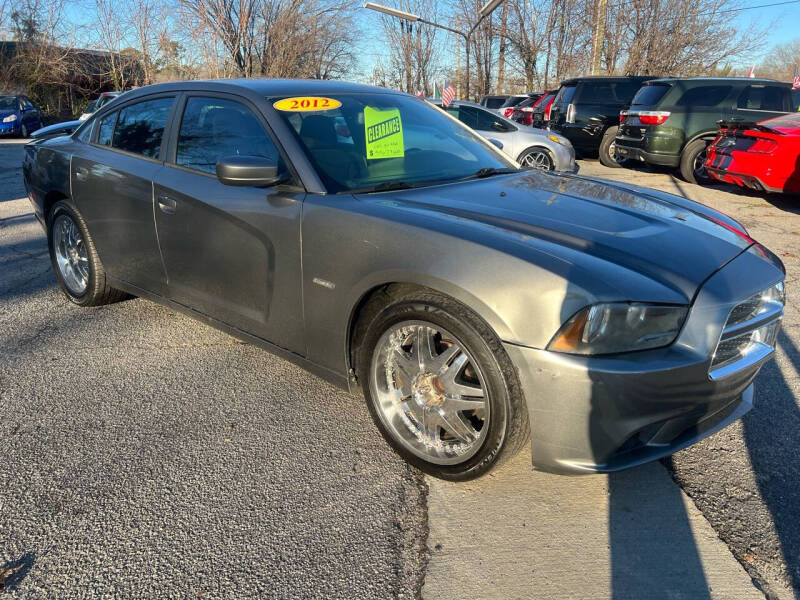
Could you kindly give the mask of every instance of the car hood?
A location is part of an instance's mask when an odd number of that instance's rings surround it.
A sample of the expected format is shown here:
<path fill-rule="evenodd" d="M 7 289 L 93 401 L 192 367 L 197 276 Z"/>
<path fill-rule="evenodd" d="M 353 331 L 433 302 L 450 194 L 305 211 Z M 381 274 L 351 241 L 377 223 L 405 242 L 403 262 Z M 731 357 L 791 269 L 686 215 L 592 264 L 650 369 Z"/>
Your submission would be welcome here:
<path fill-rule="evenodd" d="M 67 130 L 73 131 L 84 122 L 76 119 L 75 121 L 62 122 L 41 128 L 32 133 L 34 137 L 38 137 L 48 135 L 54 135 L 63 133 Z"/>
<path fill-rule="evenodd" d="M 540 240 L 579 251 L 632 270 L 675 290 L 691 300 L 699 287 L 709 276 L 754 243 L 735 221 L 702 205 L 668 194 L 638 189 L 577 176 L 529 171 L 522 173 L 424 188 L 379 194 L 384 201 L 390 195 L 395 206 L 478 223 L 517 240 Z"/>

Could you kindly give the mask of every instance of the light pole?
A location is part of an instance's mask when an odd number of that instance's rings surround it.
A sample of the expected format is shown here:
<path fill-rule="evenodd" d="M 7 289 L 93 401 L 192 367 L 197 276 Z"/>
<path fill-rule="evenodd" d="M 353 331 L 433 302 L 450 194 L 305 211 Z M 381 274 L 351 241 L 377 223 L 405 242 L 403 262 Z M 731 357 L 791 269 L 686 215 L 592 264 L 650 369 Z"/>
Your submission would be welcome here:
<path fill-rule="evenodd" d="M 472 35 L 482 21 L 494 11 L 504 0 L 489 0 L 479 11 L 479 17 L 476 23 L 466 33 L 462 31 L 424 19 L 418 15 L 372 2 L 365 2 L 362 7 L 412 22 L 418 22 L 449 31 L 464 38 L 465 42 L 466 86 L 466 99 L 470 100 L 470 40 Z"/>

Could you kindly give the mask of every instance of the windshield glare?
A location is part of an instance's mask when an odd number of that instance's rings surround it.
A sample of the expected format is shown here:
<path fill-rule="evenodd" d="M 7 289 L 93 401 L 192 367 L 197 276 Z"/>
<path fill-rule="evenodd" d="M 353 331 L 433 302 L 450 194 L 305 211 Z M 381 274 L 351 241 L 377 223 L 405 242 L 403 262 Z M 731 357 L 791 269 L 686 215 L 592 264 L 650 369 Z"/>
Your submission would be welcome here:
<path fill-rule="evenodd" d="M 368 190 L 377 186 L 402 182 L 414 186 L 447 182 L 467 177 L 482 169 L 505 169 L 518 167 L 484 140 L 454 119 L 420 99 L 397 94 L 375 93 L 371 94 L 344 94 L 310 98 L 272 98 L 273 105 L 283 99 L 276 111 L 291 127 L 329 191 L 334 193 Z M 315 110 L 304 109 L 300 103 L 317 100 L 315 106 L 325 104 L 326 108 Z"/>

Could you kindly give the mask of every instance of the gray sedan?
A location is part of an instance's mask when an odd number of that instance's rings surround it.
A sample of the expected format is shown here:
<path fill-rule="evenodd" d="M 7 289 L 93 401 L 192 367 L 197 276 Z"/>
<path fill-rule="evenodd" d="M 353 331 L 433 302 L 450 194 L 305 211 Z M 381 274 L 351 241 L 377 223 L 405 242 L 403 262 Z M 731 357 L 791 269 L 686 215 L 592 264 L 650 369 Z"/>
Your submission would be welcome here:
<path fill-rule="evenodd" d="M 24 181 L 36 215 L 46 230 L 54 272 L 66 299 L 79 306 L 96 306 L 138 295 L 168 306 L 297 363 L 341 387 L 363 395 L 380 433 L 404 459 L 434 476 L 458 481 L 480 476 L 517 453 L 531 439 L 533 467 L 559 473 L 609 472 L 667 455 L 729 424 L 752 407 L 754 380 L 762 364 L 773 354 L 784 305 L 784 270 L 778 258 L 750 237 L 739 223 L 707 207 L 661 192 L 519 167 L 483 137 L 418 98 L 377 88 L 334 81 L 251 80 L 164 83 L 138 89 L 101 109 L 72 135 L 34 141 L 25 146 Z"/>
<path fill-rule="evenodd" d="M 496 112 L 475 103 L 464 101 L 454 101 L 444 110 L 451 115 L 497 145 L 511 158 L 523 166 L 549 170 L 573 172 L 577 171 L 573 146 L 568 139 L 556 133 L 525 126 L 503 117 Z M 432 100 L 433 104 L 441 109 L 441 100 Z"/>

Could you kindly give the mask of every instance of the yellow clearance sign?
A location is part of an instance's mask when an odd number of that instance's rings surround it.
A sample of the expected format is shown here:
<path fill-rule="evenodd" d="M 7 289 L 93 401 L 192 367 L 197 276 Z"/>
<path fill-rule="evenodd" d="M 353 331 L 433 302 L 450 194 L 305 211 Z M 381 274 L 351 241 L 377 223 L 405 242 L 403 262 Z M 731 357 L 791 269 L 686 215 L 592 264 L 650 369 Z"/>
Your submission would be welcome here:
<path fill-rule="evenodd" d="M 341 102 L 332 98 L 320 97 L 293 97 L 277 101 L 273 104 L 274 108 L 281 111 L 300 112 L 322 111 L 334 109 L 341 106 Z"/>
<path fill-rule="evenodd" d="M 366 159 L 376 159 L 400 157 L 404 157 L 403 129 L 399 109 L 378 110 L 367 106 L 364 110 L 365 133 L 366 143 Z"/>

